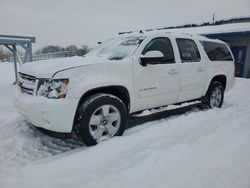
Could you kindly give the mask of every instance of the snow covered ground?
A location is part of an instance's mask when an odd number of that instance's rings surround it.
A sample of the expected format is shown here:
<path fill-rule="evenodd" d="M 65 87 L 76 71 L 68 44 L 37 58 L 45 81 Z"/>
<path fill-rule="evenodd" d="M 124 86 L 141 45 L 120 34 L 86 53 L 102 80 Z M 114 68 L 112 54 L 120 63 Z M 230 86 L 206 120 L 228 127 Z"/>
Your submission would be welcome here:
<path fill-rule="evenodd" d="M 51 138 L 28 126 L 15 110 L 11 101 L 12 85 L 14 79 L 12 63 L 0 64 L 0 166 L 0 188 L 47 188 L 98 187 L 115 187 L 143 187 L 200 188 L 250 188 L 250 80 L 237 78 L 235 87 L 226 94 L 223 109 L 201 110 L 194 109 L 183 114 L 139 125 L 127 130 L 123 137 L 117 137 L 93 147 L 86 147 L 80 142 L 73 140 L 64 140 Z"/>

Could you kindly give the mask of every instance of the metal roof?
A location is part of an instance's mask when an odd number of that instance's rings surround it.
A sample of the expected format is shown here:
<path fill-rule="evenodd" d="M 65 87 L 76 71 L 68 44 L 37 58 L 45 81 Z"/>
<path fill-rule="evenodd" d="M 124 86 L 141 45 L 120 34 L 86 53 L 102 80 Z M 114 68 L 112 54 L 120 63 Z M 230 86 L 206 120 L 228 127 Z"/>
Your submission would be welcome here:
<path fill-rule="evenodd" d="M 8 35 L 0 35 L 0 45 L 20 45 L 30 43 L 35 43 L 35 37 L 18 36 Z"/>
<path fill-rule="evenodd" d="M 221 37 L 222 36 L 227 38 L 231 37 L 238 38 L 249 38 L 250 28 L 250 22 L 246 22 L 242 23 L 230 23 L 218 25 L 214 25 L 200 26 L 191 27 L 177 28 L 179 27 L 171 28 L 163 28 L 144 30 L 138 31 L 120 32 L 119 34 L 145 33 L 149 32 L 152 33 L 162 31 L 177 33 L 181 33 L 196 34 L 210 37 L 215 38 L 219 36 Z"/>

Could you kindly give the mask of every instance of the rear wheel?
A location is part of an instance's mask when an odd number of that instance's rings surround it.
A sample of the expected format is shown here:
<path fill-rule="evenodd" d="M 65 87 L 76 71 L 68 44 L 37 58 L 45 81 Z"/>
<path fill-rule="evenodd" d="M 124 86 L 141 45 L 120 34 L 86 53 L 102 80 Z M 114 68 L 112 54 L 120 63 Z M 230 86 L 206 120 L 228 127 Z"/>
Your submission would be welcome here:
<path fill-rule="evenodd" d="M 203 100 L 203 103 L 210 108 L 221 108 L 222 104 L 223 104 L 224 96 L 224 88 L 221 82 L 215 81 L 213 81 L 210 85 L 207 93 Z"/>
<path fill-rule="evenodd" d="M 90 146 L 111 138 L 115 136 L 121 136 L 126 128 L 127 120 L 127 111 L 125 106 L 121 100 L 115 96 L 107 94 L 96 94 L 91 96 L 84 101 L 81 105 L 78 111 L 77 123 L 76 124 L 75 131 L 86 145 Z"/>

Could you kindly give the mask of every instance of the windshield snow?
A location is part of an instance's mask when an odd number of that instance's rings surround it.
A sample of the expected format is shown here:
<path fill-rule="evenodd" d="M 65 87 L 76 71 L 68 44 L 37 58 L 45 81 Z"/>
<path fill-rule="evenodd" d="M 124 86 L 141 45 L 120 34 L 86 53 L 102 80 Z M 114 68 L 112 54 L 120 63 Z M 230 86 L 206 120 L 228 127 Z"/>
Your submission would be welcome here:
<path fill-rule="evenodd" d="M 121 60 L 128 57 L 132 55 L 132 54 L 137 48 L 141 43 L 143 41 L 144 37 L 136 37 L 132 36 L 134 37 L 125 37 L 112 39 L 105 42 L 99 46 L 90 51 L 87 55 L 88 56 L 96 56 L 109 59 L 110 60 Z"/>

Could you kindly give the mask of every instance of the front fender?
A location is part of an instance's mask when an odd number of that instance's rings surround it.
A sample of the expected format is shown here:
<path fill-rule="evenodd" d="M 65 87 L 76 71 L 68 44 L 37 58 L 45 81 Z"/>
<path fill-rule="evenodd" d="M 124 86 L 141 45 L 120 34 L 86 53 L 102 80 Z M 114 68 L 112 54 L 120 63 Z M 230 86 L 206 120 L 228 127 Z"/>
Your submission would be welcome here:
<path fill-rule="evenodd" d="M 83 94 L 89 90 L 101 87 L 116 85 L 125 87 L 131 93 L 133 93 L 133 77 L 132 62 L 127 60 L 125 61 L 116 61 L 108 63 L 104 63 L 94 64 L 67 70 L 66 71 L 58 72 L 53 78 L 69 78 L 68 92 L 67 97 L 80 99 Z"/>

